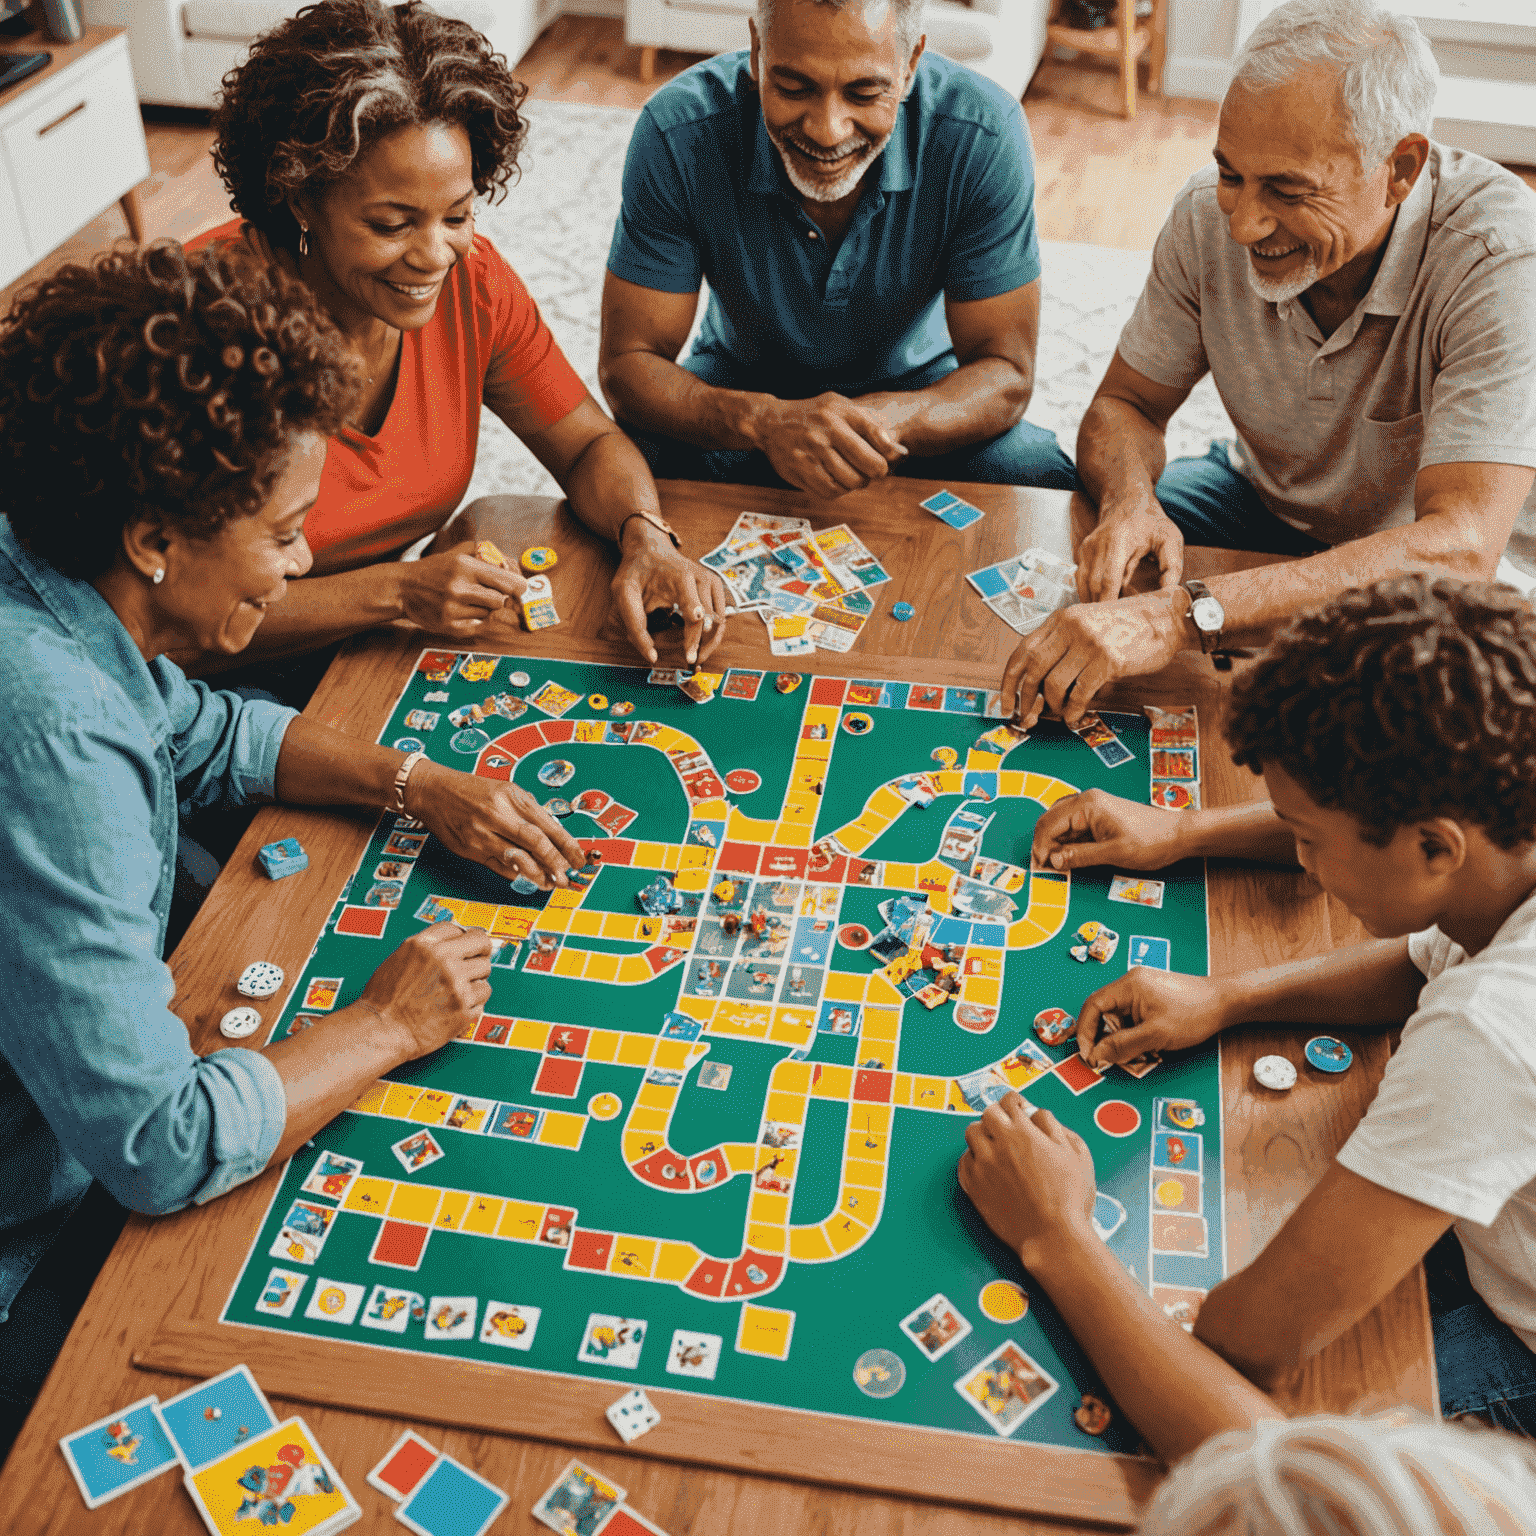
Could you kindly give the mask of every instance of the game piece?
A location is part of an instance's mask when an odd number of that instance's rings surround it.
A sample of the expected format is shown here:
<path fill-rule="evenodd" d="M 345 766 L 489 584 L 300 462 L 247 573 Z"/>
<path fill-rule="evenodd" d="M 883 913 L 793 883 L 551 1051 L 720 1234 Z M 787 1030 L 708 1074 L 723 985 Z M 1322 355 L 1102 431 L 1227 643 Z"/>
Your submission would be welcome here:
<path fill-rule="evenodd" d="M 363 1512 L 301 1418 L 294 1417 L 228 1450 L 221 1457 L 185 1474 L 184 1484 L 212 1536 L 235 1536 L 242 1530 L 281 1526 L 295 1536 L 329 1536 L 355 1523 Z"/>
<path fill-rule="evenodd" d="M 562 759 L 553 759 L 540 766 L 536 776 L 539 783 L 548 787 L 562 787 L 574 777 L 575 767 L 570 761 Z"/>
<path fill-rule="evenodd" d="M 1058 1390 L 1058 1385 L 1015 1341 L 1009 1340 L 999 1346 L 979 1364 L 954 1383 L 955 1389 L 999 1436 L 1008 1436 Z"/>
<path fill-rule="evenodd" d="M 605 1411 L 611 1425 L 626 1444 L 632 1443 L 660 1422 L 661 1416 L 642 1389 L 632 1388 Z"/>
<path fill-rule="evenodd" d="M 520 557 L 519 564 L 522 571 L 529 576 L 534 576 L 541 572 L 552 570 L 558 563 L 558 554 L 554 549 L 546 546 L 535 546 L 524 550 Z"/>
<path fill-rule="evenodd" d="M 1111 880 L 1108 900 L 1159 909 L 1162 905 L 1165 886 L 1160 880 L 1132 876 L 1114 875 Z"/>
<path fill-rule="evenodd" d="M 1037 1014 L 1033 1022 L 1034 1031 L 1045 1046 L 1060 1046 L 1076 1033 L 1076 1019 L 1071 1013 L 1059 1008 L 1048 1008 Z"/>
<path fill-rule="evenodd" d="M 1342 1073 L 1351 1066 L 1353 1058 L 1352 1051 L 1345 1043 L 1333 1037 L 1322 1035 L 1310 1039 L 1305 1046 L 1305 1058 L 1313 1067 L 1330 1074 Z"/>
<path fill-rule="evenodd" d="M 900 1356 L 885 1348 L 872 1348 L 862 1353 L 856 1360 L 853 1370 L 854 1383 L 866 1396 L 882 1399 L 894 1396 L 905 1383 L 906 1367 Z"/>
<path fill-rule="evenodd" d="M 530 633 L 557 625 L 560 621 L 553 602 L 552 589 L 546 576 L 536 575 L 529 578 L 527 585 L 519 600 L 524 627 Z"/>
<path fill-rule="evenodd" d="M 447 1454 L 440 1454 L 431 1468 L 397 1506 L 394 1518 L 420 1536 L 483 1536 L 508 1504 L 509 1495 Z"/>
<path fill-rule="evenodd" d="M 585 1536 L 585 1532 L 601 1532 L 605 1522 L 624 1500 L 626 1490 L 573 1458 L 555 1482 L 540 1498 L 531 1510 L 534 1518 L 554 1530 L 570 1536 Z"/>
<path fill-rule="evenodd" d="M 515 688 L 526 688 L 532 680 L 529 673 L 521 669 L 512 671 L 509 675 L 508 682 Z"/>
<path fill-rule="evenodd" d="M 942 1294 L 934 1294 L 900 1322 L 901 1329 L 928 1361 L 938 1361 L 972 1332 L 972 1326 Z"/>
<path fill-rule="evenodd" d="M 475 556 L 485 563 L 504 569 L 511 569 L 506 558 L 495 544 L 489 540 L 483 539 L 477 542 L 475 549 Z"/>
<path fill-rule="evenodd" d="M 1080 1406 L 1073 1410 L 1073 1420 L 1076 1426 L 1086 1434 L 1097 1437 L 1102 1436 L 1109 1427 L 1112 1420 L 1111 1411 L 1101 1399 L 1090 1393 L 1083 1393 L 1081 1399 Z"/>
<path fill-rule="evenodd" d="M 776 675 L 774 685 L 777 692 L 782 695 L 790 694 L 800 687 L 802 680 L 802 674 L 782 672 Z"/>
<path fill-rule="evenodd" d="M 243 996 L 256 999 L 263 999 L 276 993 L 283 983 L 285 973 L 277 966 L 269 962 L 260 961 L 249 964 L 242 972 L 236 982 L 236 990 Z"/>
<path fill-rule="evenodd" d="M 248 1037 L 260 1027 L 262 1021 L 260 1013 L 254 1008 L 247 1006 L 240 1006 L 227 1011 L 221 1019 L 219 1027 L 222 1035 L 230 1039 L 240 1039 Z"/>
<path fill-rule="evenodd" d="M 907 622 L 915 616 L 916 610 L 912 604 L 902 601 L 894 604 L 891 610 L 892 616 L 900 622 Z"/>
<path fill-rule="evenodd" d="M 557 797 L 544 802 L 544 807 L 552 815 L 559 819 L 565 819 L 573 814 L 573 808 L 569 801 L 563 798 Z"/>
<path fill-rule="evenodd" d="M 588 699 L 588 706 L 596 713 L 608 708 L 609 702 L 607 696 L 601 693 L 593 692 Z"/>
<path fill-rule="evenodd" d="M 686 677 L 680 677 L 676 686 L 690 699 L 696 703 L 705 703 L 711 700 L 724 677 L 724 673 L 713 673 L 701 671 L 696 671 Z"/>
<path fill-rule="evenodd" d="M 308 867 L 308 856 L 296 838 L 288 837 L 263 846 L 258 853 L 258 858 L 269 878 L 275 880 L 300 872 Z"/>
<path fill-rule="evenodd" d="M 1294 1087 L 1297 1080 L 1296 1067 L 1285 1056 L 1267 1055 L 1258 1058 L 1254 1065 L 1253 1074 L 1260 1085 L 1275 1091 L 1286 1091 Z"/>
<path fill-rule="evenodd" d="M 441 1453 L 414 1431 L 406 1429 L 379 1463 L 366 1474 L 367 1482 L 396 1502 L 409 1494 L 430 1471 Z"/>
<path fill-rule="evenodd" d="M 88 1510 L 96 1508 L 179 1464 L 176 1451 L 152 1410 L 158 1398 L 152 1394 L 59 1440 L 59 1446 Z"/>

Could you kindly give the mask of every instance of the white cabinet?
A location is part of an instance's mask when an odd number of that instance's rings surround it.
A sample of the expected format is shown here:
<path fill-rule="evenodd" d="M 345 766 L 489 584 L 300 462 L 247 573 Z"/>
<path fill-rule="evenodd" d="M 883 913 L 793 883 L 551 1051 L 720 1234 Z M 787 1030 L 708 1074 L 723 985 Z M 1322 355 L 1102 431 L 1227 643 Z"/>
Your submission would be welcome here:
<path fill-rule="evenodd" d="M 8 284 L 151 174 L 125 37 L 116 34 L 37 83 L 0 99 L 0 285 Z"/>

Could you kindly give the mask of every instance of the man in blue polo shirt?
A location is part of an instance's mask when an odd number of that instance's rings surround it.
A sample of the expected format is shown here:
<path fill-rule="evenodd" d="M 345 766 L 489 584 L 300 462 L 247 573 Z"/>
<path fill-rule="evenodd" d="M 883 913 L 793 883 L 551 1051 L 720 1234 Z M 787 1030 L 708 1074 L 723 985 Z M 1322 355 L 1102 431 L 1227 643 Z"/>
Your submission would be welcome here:
<path fill-rule="evenodd" d="M 760 0 L 749 49 L 697 65 L 656 92 L 640 116 L 630 146 L 604 293 L 600 375 L 607 398 L 660 477 L 790 486 L 832 498 L 894 472 L 931 478 L 1074 488 L 1075 470 L 1051 433 L 1023 422 L 1034 379 L 1040 268 L 1034 218 L 1032 156 L 1020 105 L 988 81 L 923 49 L 919 0 Z M 694 346 L 680 365 L 703 279 L 710 284 L 710 302 Z"/>

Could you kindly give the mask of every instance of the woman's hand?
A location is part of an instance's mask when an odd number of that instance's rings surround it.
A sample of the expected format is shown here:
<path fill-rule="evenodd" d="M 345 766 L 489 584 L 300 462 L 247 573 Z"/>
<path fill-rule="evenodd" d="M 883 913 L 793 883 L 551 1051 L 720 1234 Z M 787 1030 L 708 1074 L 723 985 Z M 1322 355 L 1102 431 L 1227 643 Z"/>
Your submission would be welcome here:
<path fill-rule="evenodd" d="M 418 763 L 407 784 L 407 810 L 452 851 L 510 879 L 522 875 L 545 889 L 567 886 L 566 871 L 579 868 L 586 862 L 583 849 L 528 792 L 509 783 L 488 780 L 442 767 L 427 760 Z"/>
<path fill-rule="evenodd" d="M 625 523 L 621 537 L 622 560 L 611 585 L 613 600 L 630 639 L 639 653 L 654 666 L 659 654 L 646 626 L 647 612 L 675 609 L 684 621 L 684 651 L 689 665 L 705 661 L 723 639 L 730 595 L 719 575 L 682 555 L 662 532 L 642 518 L 634 516 Z"/>
<path fill-rule="evenodd" d="M 360 1000 L 375 1006 L 386 1021 L 401 1032 L 405 1061 L 420 1058 L 457 1037 L 476 1022 L 492 992 L 488 982 L 492 944 L 487 933 L 443 922 L 410 936 L 381 964 L 363 990 Z"/>
<path fill-rule="evenodd" d="M 1090 1064 L 1100 1068 L 1133 1059 L 1148 1052 L 1181 1049 L 1196 1046 L 1236 1021 L 1229 989 L 1223 981 L 1136 966 L 1120 978 L 1092 994 L 1083 1005 L 1076 1028 L 1079 1053 Z"/>
<path fill-rule="evenodd" d="M 967 1149 L 957 1168 L 960 1185 L 995 1235 L 1019 1255 L 1026 1268 L 1032 1267 L 1031 1258 L 1062 1236 L 1090 1231 L 1096 1191 L 1093 1158 L 1082 1138 L 1059 1122 L 1048 1110 L 1035 1111 L 1015 1092 L 990 1105 L 966 1130 Z"/>
<path fill-rule="evenodd" d="M 520 611 L 518 601 L 527 586 L 526 578 L 516 571 L 501 569 L 475 557 L 473 543 L 466 543 L 441 553 L 387 567 L 397 579 L 400 616 L 435 637 L 470 641 L 483 635 L 487 624 L 500 620 L 516 627 Z"/>

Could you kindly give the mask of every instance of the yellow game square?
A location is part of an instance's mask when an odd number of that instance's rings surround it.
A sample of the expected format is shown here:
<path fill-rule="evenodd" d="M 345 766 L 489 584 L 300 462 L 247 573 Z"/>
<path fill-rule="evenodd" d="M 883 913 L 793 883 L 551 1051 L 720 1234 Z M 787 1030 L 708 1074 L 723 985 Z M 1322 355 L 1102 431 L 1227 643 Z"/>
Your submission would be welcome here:
<path fill-rule="evenodd" d="M 690 844 L 681 847 L 678 868 L 683 871 L 711 867 L 715 857 L 715 850 L 701 845 Z"/>
<path fill-rule="evenodd" d="M 718 1010 L 715 1000 L 690 997 L 679 998 L 675 1010 L 708 1024 Z"/>
<path fill-rule="evenodd" d="M 626 1033 L 621 1037 L 618 1053 L 618 1062 L 623 1065 L 640 1066 L 649 1065 L 656 1042 L 654 1037 L 630 1033 Z"/>
<path fill-rule="evenodd" d="M 772 838 L 773 822 L 748 817 L 733 807 L 728 821 L 726 835 L 729 840 L 758 845 L 770 842 Z"/>
<path fill-rule="evenodd" d="M 794 1228 L 790 1229 L 790 1258 L 796 1262 L 812 1262 L 823 1261 L 833 1256 L 833 1250 L 820 1226 Z"/>
<path fill-rule="evenodd" d="M 871 845 L 879 834 L 877 830 L 855 823 L 838 830 L 837 836 L 840 844 L 848 850 L 850 854 L 860 854 Z"/>
<path fill-rule="evenodd" d="M 674 1105 L 680 1090 L 675 1086 L 647 1082 L 642 1084 L 634 1102 L 636 1106 L 654 1110 L 667 1111 Z"/>
<path fill-rule="evenodd" d="M 754 1190 L 749 1200 L 748 1213 L 749 1222 L 782 1227 L 789 1220 L 790 1196 L 764 1191 Z"/>
<path fill-rule="evenodd" d="M 515 939 L 525 939 L 533 930 L 536 915 L 527 909 L 509 908 L 499 908 L 495 924 L 492 931 L 494 936 Z"/>
<path fill-rule="evenodd" d="M 643 1107 L 637 1103 L 631 1110 L 626 1123 L 629 1130 L 649 1133 L 649 1138 L 657 1142 L 656 1150 L 662 1143 L 670 1118 L 670 1108 Z M 670 1090 L 657 1090 L 665 1093 Z M 667 1100 L 669 1107 L 672 1100 Z"/>
<path fill-rule="evenodd" d="M 813 1089 L 813 1095 L 820 1098 L 847 1099 L 851 1096 L 853 1078 L 853 1070 L 850 1066 L 835 1064 L 822 1064 L 820 1075 Z"/>
<path fill-rule="evenodd" d="M 956 770 L 942 770 L 931 774 L 939 795 L 959 794 L 963 792 L 964 773 Z"/>
<path fill-rule="evenodd" d="M 687 1243 L 675 1241 L 662 1241 L 653 1271 L 653 1278 L 659 1281 L 677 1283 L 687 1278 L 700 1261 L 701 1255 L 698 1249 Z"/>
<path fill-rule="evenodd" d="M 999 773 L 999 799 L 1026 797 L 1025 783 L 1026 773 L 1015 770 L 1004 770 Z"/>
<path fill-rule="evenodd" d="M 631 860 L 631 866 L 646 869 L 660 869 L 664 866 L 666 850 L 663 845 L 651 842 L 637 842 Z"/>
<path fill-rule="evenodd" d="M 579 1150 L 587 1122 L 587 1116 L 567 1112 L 548 1111 L 536 1139 L 538 1144 L 572 1150 Z"/>
<path fill-rule="evenodd" d="M 405 1119 L 422 1091 L 418 1086 L 392 1083 L 385 1097 L 383 1106 L 380 1113 L 390 1118 Z"/>
<path fill-rule="evenodd" d="M 668 1038 L 663 1038 L 656 1041 L 652 1063 L 656 1067 L 667 1070 L 680 1071 L 686 1067 L 695 1050 L 694 1042 Z"/>
<path fill-rule="evenodd" d="M 796 763 L 820 762 L 824 763 L 830 758 L 833 742 L 830 736 L 825 740 L 802 740 L 797 743 Z"/>
<path fill-rule="evenodd" d="M 539 1053 L 543 1052 L 549 1036 L 550 1025 L 544 1021 L 519 1019 L 513 1022 L 508 1043 L 511 1048 Z"/>
<path fill-rule="evenodd" d="M 659 1246 L 656 1240 L 628 1235 L 619 1235 L 615 1238 L 608 1266 L 610 1273 L 648 1278 L 652 1273 Z"/>
<path fill-rule="evenodd" d="M 910 1073 L 897 1073 L 893 1080 L 893 1104 L 905 1107 L 911 1105 L 914 1079 Z"/>
<path fill-rule="evenodd" d="M 595 1030 L 589 1036 L 584 1056 L 587 1061 L 607 1063 L 614 1061 L 621 1038 L 617 1032 L 609 1030 Z"/>
<path fill-rule="evenodd" d="M 679 869 L 673 880 L 674 889 L 684 892 L 702 892 L 708 888 L 714 878 L 709 862 L 691 868 Z"/>
<path fill-rule="evenodd" d="M 889 863 L 885 864 L 885 887 L 893 889 L 916 890 L 918 881 L 918 867 L 909 863 Z"/>
<path fill-rule="evenodd" d="M 864 1041 L 893 1042 L 900 1037 L 900 1013 L 892 1009 L 869 1007 L 864 1012 L 861 1036 Z"/>
<path fill-rule="evenodd" d="M 872 974 L 867 978 L 865 995 L 867 1002 L 878 1005 L 896 1005 L 905 1001 L 904 996 L 886 973 L 883 971 Z"/>
<path fill-rule="evenodd" d="M 628 955 L 620 958 L 616 979 L 617 985 L 641 985 L 650 980 L 653 974 L 643 957 L 639 955 Z"/>
<path fill-rule="evenodd" d="M 727 820 L 730 808 L 729 802 L 723 799 L 712 799 L 698 802 L 692 806 L 691 815 L 694 820 L 714 822 Z"/>
<path fill-rule="evenodd" d="M 396 1181 L 373 1177 L 361 1176 L 354 1181 L 342 1204 L 341 1209 L 374 1214 L 383 1214 L 387 1209 Z"/>
<path fill-rule="evenodd" d="M 795 1312 L 745 1303 L 742 1308 L 735 1344 L 736 1351 L 781 1360 L 787 1360 L 791 1346 L 795 1319 Z"/>
<path fill-rule="evenodd" d="M 889 1145 L 888 1131 L 872 1124 L 867 1127 L 864 1123 L 865 1116 L 861 1112 L 856 1116 L 857 1126 L 848 1132 L 845 1144 L 845 1159 L 874 1160 L 883 1159 L 888 1155 Z"/>
<path fill-rule="evenodd" d="M 496 903 L 470 902 L 463 906 L 458 919 L 463 926 L 489 931 L 495 920 L 497 909 Z"/>
<path fill-rule="evenodd" d="M 821 1224 L 826 1234 L 827 1240 L 833 1252 L 839 1254 L 848 1252 L 862 1244 L 868 1234 L 868 1228 L 851 1217 L 840 1214 L 829 1218 Z"/>
<path fill-rule="evenodd" d="M 572 741 L 589 744 L 600 743 L 604 740 L 606 730 L 606 721 L 593 719 L 576 721 Z"/>
<path fill-rule="evenodd" d="M 826 1000 L 841 1002 L 859 1002 L 864 1000 L 867 977 L 834 970 L 827 973 L 823 995 Z"/>
<path fill-rule="evenodd" d="M 382 1108 L 389 1090 L 392 1085 L 386 1081 L 381 1080 L 375 1082 L 363 1091 L 350 1107 L 355 1113 L 370 1114 L 382 1114 Z"/>
<path fill-rule="evenodd" d="M 908 802 L 898 793 L 888 785 L 883 785 L 872 794 L 865 808 L 865 814 L 882 818 L 888 823 L 903 815 L 908 808 Z"/>
<path fill-rule="evenodd" d="M 422 1091 L 411 1110 L 408 1118 L 414 1122 L 434 1125 L 439 1124 L 446 1118 L 455 1096 L 435 1090 Z"/>
<path fill-rule="evenodd" d="M 948 1101 L 950 1085 L 947 1079 L 931 1076 L 914 1076 L 910 1102 L 912 1107 L 943 1110 Z"/>
<path fill-rule="evenodd" d="M 787 1246 L 787 1235 L 785 1226 L 777 1225 L 749 1224 L 746 1239 L 747 1246 L 759 1252 L 769 1254 L 783 1254 Z"/>
<path fill-rule="evenodd" d="M 599 937 L 603 932 L 607 914 L 582 909 L 574 912 L 568 931 L 571 935 L 585 937 Z"/>
<path fill-rule="evenodd" d="M 725 1148 L 727 1164 L 733 1173 L 753 1172 L 757 1166 L 758 1148 L 752 1143 L 729 1143 Z"/>
<path fill-rule="evenodd" d="M 844 1164 L 843 1177 L 845 1185 L 858 1188 L 883 1189 L 886 1173 L 884 1164 L 849 1157 Z"/>
<path fill-rule="evenodd" d="M 541 932 L 563 933 L 568 929 L 572 913 L 552 906 L 547 906 L 536 919 L 535 928 Z"/>
<path fill-rule="evenodd" d="M 969 977 L 964 979 L 960 991 L 964 1001 L 985 1006 L 994 1006 L 999 1003 L 1001 991 L 1001 983 L 994 979 L 983 977 Z"/>
<path fill-rule="evenodd" d="M 877 1223 L 883 1199 L 881 1191 L 864 1188 L 857 1188 L 843 1191 L 838 1207 L 840 1212 L 872 1228 Z"/>
<path fill-rule="evenodd" d="M 473 1197 L 467 1192 L 454 1190 L 445 1190 L 435 1218 L 435 1225 L 441 1229 L 460 1230 L 464 1229 L 464 1217 L 470 1206 Z"/>
<path fill-rule="evenodd" d="M 494 1233 L 503 1210 L 504 1200 L 494 1196 L 476 1195 L 461 1219 L 461 1230 L 482 1235 L 490 1235 Z"/>
<path fill-rule="evenodd" d="M 802 1123 L 805 1115 L 805 1100 L 801 1095 L 776 1092 L 769 1092 L 764 1113 L 767 1120 L 777 1122 L 797 1125 Z"/>
<path fill-rule="evenodd" d="M 809 848 L 813 838 L 813 825 L 809 822 L 799 825 L 786 821 L 780 823 L 775 836 L 776 843 L 783 847 L 800 848 Z"/>
<path fill-rule="evenodd" d="M 431 1224 L 435 1216 L 443 1191 L 439 1188 L 428 1186 L 417 1186 L 401 1183 L 396 1185 L 395 1191 L 388 1213 L 392 1219 L 423 1224 Z"/>
<path fill-rule="evenodd" d="M 780 1063 L 773 1071 L 771 1079 L 772 1088 L 779 1091 L 803 1096 L 809 1089 L 813 1071 L 812 1063 L 807 1062 L 786 1061 Z"/>
<path fill-rule="evenodd" d="M 592 951 L 588 955 L 584 975 L 586 980 L 596 982 L 612 982 L 619 974 L 621 957 L 612 953 Z"/>
<path fill-rule="evenodd" d="M 1052 780 L 1050 786 L 1040 798 L 1048 809 L 1058 801 L 1078 793 L 1076 788 L 1057 780 Z"/>
<path fill-rule="evenodd" d="M 496 1230 L 496 1235 L 505 1238 L 532 1242 L 537 1239 L 546 1210 L 545 1206 L 518 1200 L 506 1200 Z"/>

